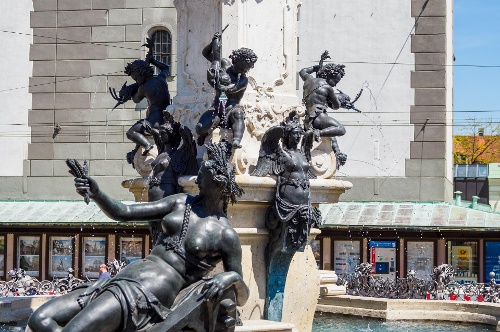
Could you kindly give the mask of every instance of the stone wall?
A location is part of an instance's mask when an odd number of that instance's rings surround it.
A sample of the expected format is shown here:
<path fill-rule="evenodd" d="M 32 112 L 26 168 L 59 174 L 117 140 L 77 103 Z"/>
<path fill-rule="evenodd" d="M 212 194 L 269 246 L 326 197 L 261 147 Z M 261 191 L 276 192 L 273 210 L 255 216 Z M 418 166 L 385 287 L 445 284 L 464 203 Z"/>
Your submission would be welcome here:
<path fill-rule="evenodd" d="M 0 110 L 0 144 L 2 148 L 2 158 L 0 158 L 0 176 L 23 176 L 23 161 L 27 156 L 27 149 L 30 138 L 30 129 L 27 122 L 28 111 L 31 107 L 31 98 L 28 91 L 29 77 L 33 69 L 29 60 L 29 49 L 32 39 L 29 18 L 29 14 L 32 9 L 31 1 L 2 0 L 0 4 L 0 43 L 5 50 L 0 56 L 0 71 L 2 75 L 0 82 L 0 96 L 3 104 Z"/>
<path fill-rule="evenodd" d="M 425 177 L 427 181 L 434 179 L 438 180 L 432 186 L 437 191 L 442 192 L 443 200 L 451 201 L 453 197 L 452 150 L 452 129 L 453 107 L 452 103 L 453 83 L 453 2 L 448 0 L 431 1 L 419 0 L 412 0 L 412 16 L 417 20 L 415 32 L 411 40 L 411 49 L 415 56 L 415 67 L 411 74 L 411 86 L 415 91 L 415 100 L 410 109 L 410 123 L 414 125 L 414 138 L 410 148 L 410 158 L 406 160 L 406 177 L 419 178 Z M 426 191 L 428 187 L 419 186 L 420 191 Z"/>
<path fill-rule="evenodd" d="M 29 112 L 28 122 L 32 132 L 23 178 L 2 181 L 14 188 L 4 198 L 54 199 L 76 199 L 65 163 L 66 158 L 86 159 L 90 160 L 90 174 L 99 178 L 99 184 L 117 198 L 132 200 L 132 195 L 120 186 L 122 180 L 133 177 L 137 174 L 125 160 L 126 153 L 133 149 L 134 145 L 125 136 L 127 129 L 139 119 L 145 116 L 146 103 L 137 106 L 131 101 L 112 111 L 115 102 L 107 92 L 110 87 L 119 89 L 125 81 L 132 84 L 132 78 L 124 76 L 123 71 L 127 62 L 145 56 L 143 44 L 147 35 L 157 27 L 165 27 L 172 33 L 174 58 L 175 60 L 177 14 L 172 0 L 145 1 L 141 0 L 84 0 L 80 1 L 34 0 L 31 15 L 31 26 L 34 36 L 30 51 L 30 60 L 34 62 L 29 91 L 32 95 L 32 108 Z M 170 94 L 175 95 L 176 86 L 175 75 L 169 82 Z M 61 129 L 54 138 L 54 128 L 58 124 Z M 172 73 L 176 73 L 176 66 L 173 62 Z"/>
<path fill-rule="evenodd" d="M 332 61 L 346 64 L 346 75 L 338 87 L 353 97 L 365 82 L 369 82 L 356 106 L 365 112 L 339 111 L 333 115 L 347 127 L 347 134 L 339 139 L 340 146 L 348 155 L 349 161 L 336 175 L 354 183 L 353 189 L 343 196 L 344 200 L 448 201 L 452 196 L 451 155 L 452 83 L 452 50 L 452 0 L 374 1 L 363 7 L 346 0 L 333 4 L 328 0 L 303 2 L 300 9 L 298 27 L 298 69 L 317 63 L 320 54 L 326 49 L 330 49 Z M 130 60 L 144 57 L 145 53 L 140 46 L 148 32 L 156 25 L 169 28 L 174 40 L 174 54 L 177 47 L 177 15 L 173 0 L 86 0 L 80 1 L 34 0 L 30 23 L 34 36 L 30 51 L 33 68 L 29 83 L 33 106 L 29 113 L 25 135 L 32 140 L 24 154 L 23 148 L 7 144 L 7 156 L 2 163 L 15 170 L 7 177 L 0 177 L 1 199 L 77 199 L 64 162 L 66 158 L 90 159 L 90 173 L 99 178 L 100 185 L 115 198 L 132 199 L 132 195 L 119 185 L 122 180 L 134 177 L 137 173 L 125 162 L 125 154 L 134 147 L 125 136 L 126 129 L 143 115 L 132 102 L 111 112 L 114 102 L 109 95 L 108 87 L 119 88 L 128 78 L 122 74 L 124 65 Z M 169 84 L 172 98 L 176 95 L 176 77 Z M 225 35 L 247 36 L 232 28 Z M 6 122 L 12 123 L 17 121 L 10 110 Z M 58 123 L 62 129 L 53 139 L 54 128 Z M 301 96 L 301 81 L 297 79 L 297 96 Z M 239 46 L 225 43 L 226 50 Z M 392 60 L 404 64 L 391 67 Z M 405 42 L 417 21 L 412 37 Z M 174 62 L 172 72 L 178 72 Z"/>
<path fill-rule="evenodd" d="M 365 90 L 356 105 L 363 113 L 344 110 L 335 111 L 332 115 L 346 126 L 346 135 L 338 139 L 340 147 L 348 156 L 347 164 L 336 174 L 353 183 L 353 189 L 342 196 L 342 200 L 375 201 L 448 201 L 452 199 L 452 97 L 452 67 L 447 65 L 452 64 L 452 0 L 371 1 L 365 5 L 346 0 L 338 1 L 334 5 L 327 0 L 303 2 L 300 11 L 298 69 L 319 63 L 320 54 L 329 49 L 332 62 L 345 64 L 346 75 L 337 86 L 353 98 L 363 85 Z M 300 79 L 297 94 L 302 96 Z"/>

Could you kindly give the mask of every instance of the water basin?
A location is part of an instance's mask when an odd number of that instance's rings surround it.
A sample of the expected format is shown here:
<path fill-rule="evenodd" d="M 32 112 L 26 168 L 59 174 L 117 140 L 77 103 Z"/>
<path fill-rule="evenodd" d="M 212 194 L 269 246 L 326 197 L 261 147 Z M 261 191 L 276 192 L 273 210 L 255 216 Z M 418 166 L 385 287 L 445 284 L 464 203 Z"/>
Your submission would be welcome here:
<path fill-rule="evenodd" d="M 0 323 L 0 332 L 24 332 L 26 328 L 26 322 L 20 322 L 16 324 L 15 323 L 11 324 L 6 324 Z"/>
<path fill-rule="evenodd" d="M 349 332 L 429 332 L 446 332 L 451 331 L 472 332 L 495 331 L 495 327 L 487 325 L 477 324 L 471 324 L 459 322 L 458 323 L 438 321 L 387 321 L 375 318 L 326 313 L 317 312 L 314 318 L 312 332 L 332 332 L 336 331 Z"/>

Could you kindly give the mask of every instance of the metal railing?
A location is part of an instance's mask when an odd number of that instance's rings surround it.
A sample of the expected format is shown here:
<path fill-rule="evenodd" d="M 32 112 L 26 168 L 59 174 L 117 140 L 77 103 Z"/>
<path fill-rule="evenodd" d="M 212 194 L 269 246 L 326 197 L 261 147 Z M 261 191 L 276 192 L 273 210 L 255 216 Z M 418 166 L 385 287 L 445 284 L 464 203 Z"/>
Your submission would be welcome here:
<path fill-rule="evenodd" d="M 474 283 L 460 284 L 454 280 L 454 269 L 449 264 L 443 264 L 434 268 L 431 276 L 431 280 L 425 280 L 417 278 L 414 271 L 409 271 L 406 278 L 399 278 L 393 279 L 377 277 L 371 274 L 372 266 L 370 263 L 362 263 L 355 267 L 355 273 L 348 275 L 338 277 L 337 285 L 341 285 L 346 287 L 347 294 L 351 295 L 395 299 L 443 299 L 499 303 L 500 301 L 500 285 L 496 284 L 493 271 L 490 275 L 491 282 L 487 283 Z"/>
<path fill-rule="evenodd" d="M 51 281 L 47 280 L 40 281 L 34 277 L 28 276 L 24 270 L 19 268 L 14 269 L 9 271 L 8 274 L 11 280 L 7 281 L 0 281 L 0 298 L 5 297 L 30 296 L 41 295 L 64 295 L 75 288 L 82 283 L 90 282 L 93 281 L 89 279 L 83 280 L 73 276 L 74 271 L 72 268 L 68 268 L 68 276 L 60 278 L 55 278 Z M 127 264 L 115 260 L 107 264 L 111 276 L 115 275 Z"/>

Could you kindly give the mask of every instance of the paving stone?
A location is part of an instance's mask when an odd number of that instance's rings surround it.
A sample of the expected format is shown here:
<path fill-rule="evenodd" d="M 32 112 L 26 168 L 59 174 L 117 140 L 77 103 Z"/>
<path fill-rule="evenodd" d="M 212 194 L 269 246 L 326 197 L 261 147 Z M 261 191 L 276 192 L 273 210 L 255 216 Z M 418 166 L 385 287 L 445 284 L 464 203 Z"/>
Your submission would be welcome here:
<path fill-rule="evenodd" d="M 143 17 L 142 16 L 142 9 L 138 8 L 139 9 L 109 9 L 109 25 L 121 25 L 138 24 L 142 24 Z"/>
<path fill-rule="evenodd" d="M 83 60 L 106 59 L 108 56 L 108 47 L 104 45 L 90 44 L 61 44 L 57 46 L 57 55 L 58 59 L 63 60 Z"/>
<path fill-rule="evenodd" d="M 28 126 L 43 125 L 48 125 L 53 126 L 54 122 L 54 110 L 47 110 L 40 109 L 36 110 L 32 110 L 28 111 Z"/>
<path fill-rule="evenodd" d="M 64 76 L 68 77 L 75 76 L 73 77 L 87 76 L 91 75 L 91 69 L 90 60 L 66 60 L 62 61 L 56 61 L 56 72 L 57 76 Z"/>
<path fill-rule="evenodd" d="M 86 143 L 58 143 L 54 145 L 54 155 L 53 159 L 57 159 L 66 160 L 67 158 L 82 159 L 90 159 L 90 144 Z"/>
<path fill-rule="evenodd" d="M 32 160 L 30 164 L 31 166 L 31 176 L 53 176 L 53 161 L 51 160 Z"/>
<path fill-rule="evenodd" d="M 33 0 L 33 8 L 35 12 L 48 11 L 53 11 L 57 10 L 57 0 Z"/>
<path fill-rule="evenodd" d="M 32 93 L 38 93 L 42 92 L 47 93 L 54 92 L 55 90 L 55 84 L 54 77 L 30 77 L 29 80 L 29 92 Z"/>
<path fill-rule="evenodd" d="M 92 27 L 92 42 L 104 43 L 115 42 L 125 42 L 125 26 L 102 26 L 100 27 Z"/>
<path fill-rule="evenodd" d="M 57 21 L 58 27 L 78 26 L 83 27 L 87 26 L 89 27 L 107 25 L 108 23 L 108 15 L 106 10 L 81 10 L 77 11 L 58 11 Z"/>
<path fill-rule="evenodd" d="M 62 27 L 57 29 L 58 43 L 87 43 L 91 42 L 91 27 Z"/>
<path fill-rule="evenodd" d="M 92 0 L 92 7 L 94 10 L 97 9 L 110 9 L 121 8 L 125 8 L 125 0 Z"/>
<path fill-rule="evenodd" d="M 90 93 L 56 93 L 55 96 L 56 99 L 55 104 L 55 109 L 73 109 L 90 108 Z"/>
<path fill-rule="evenodd" d="M 30 24 L 31 28 L 53 28 L 57 27 L 57 16 L 56 11 L 47 11 L 39 12 L 35 11 L 30 13 Z"/>
<path fill-rule="evenodd" d="M 33 31 L 33 44 L 52 44 L 56 43 L 56 38 L 57 32 L 56 28 L 34 28 Z"/>
<path fill-rule="evenodd" d="M 39 159 L 45 160 L 49 160 L 54 158 L 54 144 L 52 143 L 30 143 L 32 144 L 28 144 L 28 159 L 32 160 Z"/>
<path fill-rule="evenodd" d="M 33 71 L 32 75 L 35 76 L 55 76 L 55 62 L 54 60 L 50 60 L 48 61 L 32 61 L 33 65 Z"/>
<path fill-rule="evenodd" d="M 52 44 L 38 44 L 36 45 L 30 45 L 30 61 L 43 60 L 52 60 L 55 58 L 56 54 L 56 45 Z"/>
<path fill-rule="evenodd" d="M 92 9 L 92 0 L 80 0 L 76 1 L 72 0 L 58 0 L 58 10 L 61 11 L 72 10 L 70 11 L 77 10 L 87 10 Z"/>

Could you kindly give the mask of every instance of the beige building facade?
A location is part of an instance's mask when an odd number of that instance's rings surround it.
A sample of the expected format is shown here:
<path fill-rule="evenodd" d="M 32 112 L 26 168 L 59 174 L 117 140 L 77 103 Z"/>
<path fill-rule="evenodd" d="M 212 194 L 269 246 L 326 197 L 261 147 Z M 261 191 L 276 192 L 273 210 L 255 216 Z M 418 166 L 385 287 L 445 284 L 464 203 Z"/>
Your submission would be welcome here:
<path fill-rule="evenodd" d="M 249 38 L 243 29 L 227 32 L 235 35 L 224 54 L 248 41 L 259 40 L 254 48 L 262 54 L 271 49 L 284 58 L 298 45 L 298 63 L 283 63 L 283 83 L 271 80 L 277 67 L 266 72 L 247 93 L 262 103 L 264 91 L 288 90 L 291 80 L 297 94 L 289 96 L 294 102 L 301 100 L 301 81 L 288 79 L 295 70 L 315 64 L 323 50 L 329 49 L 333 62 L 346 64 L 346 75 L 338 87 L 353 97 L 363 86 L 364 92 L 356 106 L 364 112 L 340 111 L 332 114 L 346 126 L 347 134 L 338 141 L 348 155 L 348 162 L 335 176 L 355 185 L 339 199 L 351 201 L 448 201 L 452 199 L 451 130 L 452 110 L 452 1 L 395 0 L 357 1 L 320 1 L 304 0 L 299 7 L 289 6 L 282 11 L 287 19 L 298 19 L 298 40 L 283 40 L 283 50 L 273 50 L 271 37 Z M 25 40 L 26 51 L 11 60 L 24 64 L 30 70 L 18 75 L 25 78 L 29 90 L 14 96 L 23 103 L 0 119 L 10 128 L 17 121 L 12 114 L 24 114 L 25 137 L 19 142 L 27 153 L 7 154 L 2 164 L 15 165 L 15 171 L 0 170 L 0 200 L 79 200 L 64 161 L 69 158 L 89 161 L 91 175 L 97 179 L 101 188 L 114 198 L 133 201 L 133 195 L 121 186 L 122 181 L 138 176 L 124 158 L 134 146 L 126 137 L 126 130 L 144 115 L 147 105 L 130 102 L 113 110 L 115 103 L 108 92 L 109 88 L 120 88 L 125 81 L 133 82 L 122 73 L 126 63 L 146 55 L 143 45 L 146 38 L 159 31 L 167 31 L 170 36 L 171 74 L 169 86 L 173 98 L 181 103 L 196 88 L 190 85 L 190 74 L 205 79 L 199 68 L 208 68 L 209 62 L 188 52 L 188 48 L 200 49 L 205 45 L 192 45 L 189 38 L 179 41 L 184 50 L 177 52 L 178 28 L 182 26 L 184 35 L 189 36 L 188 11 L 179 11 L 178 5 L 194 6 L 192 2 L 167 0 L 87 0 L 79 1 L 33 0 L 32 8 L 25 7 L 23 29 L 33 39 Z M 145 225 L 131 225 L 109 225 L 97 232 L 94 228 L 98 221 L 78 227 L 74 220 L 62 230 L 47 228 L 47 223 L 22 225 L 23 215 L 17 214 L 16 220 L 5 220 L 4 239 L 5 252 L 4 271 L 18 265 L 20 240 L 37 241 L 43 245 L 40 252 L 49 255 L 49 246 L 60 237 L 71 237 L 81 248 L 85 244 L 78 234 L 84 232 L 86 237 L 98 232 L 107 242 L 106 257 L 119 257 L 118 232 L 124 237 L 141 236 L 144 244 L 149 242 Z M 232 17 L 251 18 L 243 24 L 259 24 L 260 15 L 243 15 L 231 1 L 213 1 L 225 8 L 224 21 Z M 38 275 L 49 276 L 51 256 L 42 256 Z M 83 256 L 75 252 L 72 263 L 82 271 Z M 331 232 L 326 243 L 333 243 L 335 232 Z M 276 100 L 287 100 L 283 92 Z M 285 30 L 282 36 L 295 36 Z M 325 244 L 322 252 L 330 252 Z M 210 37 L 213 32 L 201 31 Z M 273 65 L 262 61 L 262 66 Z"/>
<path fill-rule="evenodd" d="M 348 162 L 336 175 L 352 182 L 354 186 L 341 200 L 450 201 L 452 197 L 451 133 L 452 109 L 452 15 L 452 1 L 376 1 L 364 6 L 362 2 L 338 1 L 334 5 L 326 1 L 303 1 L 298 10 L 298 69 L 314 64 L 325 49 L 330 50 L 332 61 L 346 64 L 346 75 L 338 87 L 353 97 L 364 86 L 364 92 L 357 105 L 363 112 L 341 111 L 331 114 L 346 126 L 347 134 L 338 140 L 348 156 Z M 29 52 L 32 68 L 29 79 L 29 92 L 14 98 L 26 102 L 2 118 L 7 125 L 19 122 L 13 114 L 24 114 L 27 121 L 21 138 L 14 141 L 22 146 L 2 161 L 16 171 L 1 170 L 2 199 L 77 199 L 65 166 L 65 158 L 86 159 L 90 161 L 90 171 L 115 198 L 132 199 L 131 194 L 121 187 L 120 182 L 137 174 L 124 158 L 134 145 L 125 137 L 126 129 L 143 116 L 147 105 L 130 102 L 113 110 L 115 102 L 108 93 L 108 88 L 119 88 L 129 77 L 124 76 L 123 69 L 128 61 L 145 57 L 144 40 L 158 30 L 167 30 L 171 35 L 172 74 L 169 84 L 172 97 L 176 96 L 177 54 L 177 11 L 173 0 L 142 1 L 138 0 L 64 2 L 52 0 L 34 0 L 27 33 L 31 29 L 33 37 Z M 297 79 L 297 96 L 301 97 L 301 81 Z M 22 68 L 31 68 L 27 60 Z"/>
<path fill-rule="evenodd" d="M 353 187 L 340 200 L 354 201 L 451 201 L 453 196 L 452 134 L 453 52 L 453 0 L 426 1 L 422 0 L 402 1 L 395 0 L 379 1 L 320 0 L 316 1 L 302 1 L 299 18 L 298 69 L 317 64 L 323 50 L 329 50 L 331 62 L 344 64 L 346 75 L 336 87 L 353 97 L 363 88 L 363 92 L 356 105 L 363 113 L 345 110 L 330 113 L 346 127 L 346 134 L 338 139 L 341 150 L 347 154 L 348 160 L 335 176 L 353 182 Z M 302 96 L 301 86 L 297 86 L 298 95 Z"/>

